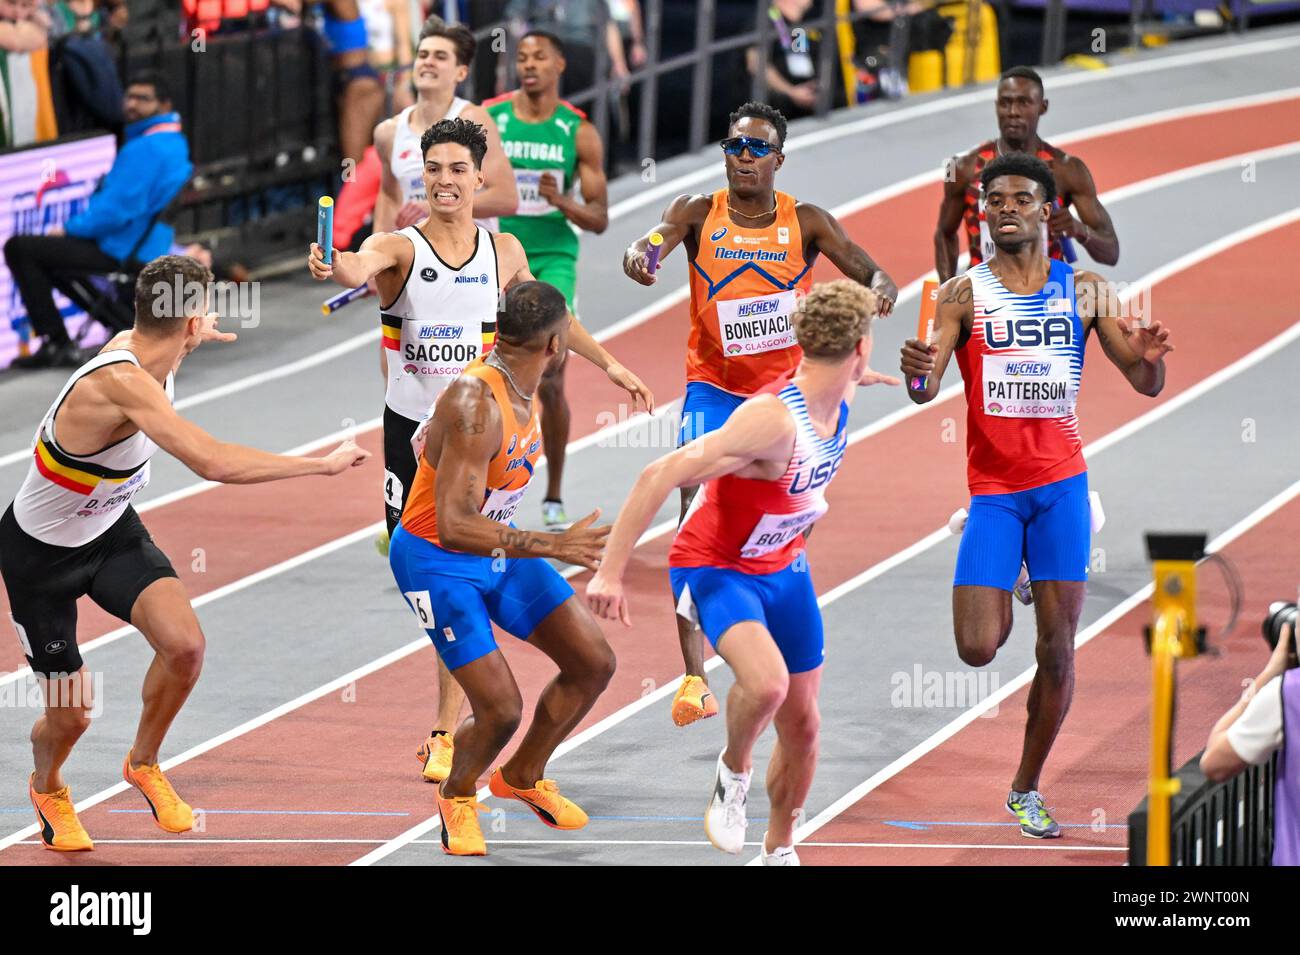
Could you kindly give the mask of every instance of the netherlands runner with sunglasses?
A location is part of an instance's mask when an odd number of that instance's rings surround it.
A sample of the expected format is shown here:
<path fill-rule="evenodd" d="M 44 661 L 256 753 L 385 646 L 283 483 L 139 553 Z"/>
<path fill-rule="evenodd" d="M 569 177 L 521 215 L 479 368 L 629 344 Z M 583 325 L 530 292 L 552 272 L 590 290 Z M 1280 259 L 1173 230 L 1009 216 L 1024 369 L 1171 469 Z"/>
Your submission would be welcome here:
<path fill-rule="evenodd" d="M 879 317 L 888 315 L 898 294 L 895 283 L 825 210 L 775 190 L 774 176 L 784 163 L 785 117 L 766 103 L 748 102 L 731 115 L 728 136 L 722 143 L 728 186 L 709 195 L 681 195 L 671 202 L 658 225 L 628 248 L 624 258 L 624 273 L 645 286 L 657 281 L 647 262 L 650 235 L 661 235 L 660 260 L 684 243 L 689 261 L 691 328 L 687 349 L 687 387 L 678 446 L 719 429 L 742 402 L 795 371 L 802 355 L 791 322 L 797 301 L 812 287 L 811 269 L 818 255 L 823 253 L 844 275 L 875 292 Z M 673 721 L 680 727 L 719 712 L 704 676 L 702 632 L 683 616 L 675 618 L 687 672 L 672 704 Z M 698 486 L 681 487 L 681 514 L 684 521 Z"/>

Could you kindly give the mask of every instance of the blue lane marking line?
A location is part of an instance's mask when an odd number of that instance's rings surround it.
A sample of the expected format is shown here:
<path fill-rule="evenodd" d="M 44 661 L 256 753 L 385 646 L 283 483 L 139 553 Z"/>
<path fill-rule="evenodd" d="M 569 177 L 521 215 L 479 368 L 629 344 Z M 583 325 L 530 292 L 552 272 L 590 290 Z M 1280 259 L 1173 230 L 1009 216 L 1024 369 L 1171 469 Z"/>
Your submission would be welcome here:
<path fill-rule="evenodd" d="M 914 831 L 925 831 L 931 827 L 951 826 L 956 827 L 1006 827 L 1019 828 L 1019 823 L 1015 822 L 941 821 L 914 821 L 886 820 L 883 824 Z M 1099 826 L 1089 823 L 1059 823 L 1061 828 L 1100 829 L 1128 829 L 1127 824 L 1107 824 Z"/>

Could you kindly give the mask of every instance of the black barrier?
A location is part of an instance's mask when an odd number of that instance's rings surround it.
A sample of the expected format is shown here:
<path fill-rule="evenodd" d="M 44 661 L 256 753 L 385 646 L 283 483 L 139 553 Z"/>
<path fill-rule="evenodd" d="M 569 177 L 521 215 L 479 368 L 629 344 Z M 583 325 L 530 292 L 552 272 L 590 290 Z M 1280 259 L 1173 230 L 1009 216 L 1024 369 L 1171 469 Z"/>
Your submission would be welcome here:
<path fill-rule="evenodd" d="M 1200 753 L 1175 773 L 1181 789 L 1172 797 L 1171 864 L 1183 866 L 1266 866 L 1271 864 L 1273 837 L 1273 800 L 1277 755 L 1259 766 L 1251 766 L 1233 778 L 1220 783 L 1212 783 L 1199 769 Z M 1147 802 L 1145 798 L 1128 817 L 1129 865 L 1146 866 L 1147 838 Z"/>
<path fill-rule="evenodd" d="M 179 236 L 204 240 L 220 254 L 223 244 L 235 250 L 242 261 L 254 263 L 306 245 L 313 238 L 314 218 L 309 213 L 319 195 L 336 193 L 341 170 L 333 101 L 333 79 L 322 37 L 308 26 L 280 30 L 250 19 L 248 29 L 184 39 L 175 33 L 164 43 L 156 31 L 136 43 L 125 43 L 122 66 L 126 77 L 141 69 L 159 70 L 170 82 L 191 150 L 195 171 L 170 217 Z"/>

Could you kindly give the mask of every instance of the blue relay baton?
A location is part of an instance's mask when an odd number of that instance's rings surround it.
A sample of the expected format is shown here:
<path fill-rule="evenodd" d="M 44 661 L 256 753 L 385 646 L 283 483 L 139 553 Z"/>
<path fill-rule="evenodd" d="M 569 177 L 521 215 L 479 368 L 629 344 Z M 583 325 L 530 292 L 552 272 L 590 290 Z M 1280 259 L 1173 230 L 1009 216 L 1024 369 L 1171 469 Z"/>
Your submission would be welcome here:
<path fill-rule="evenodd" d="M 321 247 L 323 263 L 327 265 L 332 265 L 332 246 L 334 202 L 333 197 L 324 196 L 319 199 L 318 206 L 317 244 Z"/>

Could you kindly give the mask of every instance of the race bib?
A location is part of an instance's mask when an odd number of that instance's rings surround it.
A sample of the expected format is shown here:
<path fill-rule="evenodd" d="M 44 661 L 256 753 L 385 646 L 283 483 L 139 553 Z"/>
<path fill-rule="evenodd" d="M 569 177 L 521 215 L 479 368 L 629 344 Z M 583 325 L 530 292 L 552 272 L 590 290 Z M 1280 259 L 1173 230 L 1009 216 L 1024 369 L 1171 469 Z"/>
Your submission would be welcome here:
<path fill-rule="evenodd" d="M 1037 356 L 984 354 L 983 359 L 983 396 L 984 412 L 990 416 L 1020 418 L 1058 418 L 1072 416 L 1075 411 L 1078 389 L 1072 378 L 1069 359 L 1061 356 Z"/>
<path fill-rule="evenodd" d="M 418 175 L 408 180 L 404 198 L 404 202 L 427 202 L 427 195 L 422 175 Z"/>
<path fill-rule="evenodd" d="M 783 514 L 764 514 L 757 523 L 741 550 L 742 559 L 763 556 L 778 550 L 801 535 L 826 513 L 829 505 L 823 500 L 811 507 L 798 512 Z"/>
<path fill-rule="evenodd" d="M 551 173 L 557 181 L 557 189 L 560 194 L 565 194 L 565 172 L 560 169 L 514 169 L 519 202 L 515 215 L 524 216 L 538 216 L 551 214 L 558 210 L 540 195 L 540 180 L 543 173 Z"/>
<path fill-rule="evenodd" d="M 102 479 L 91 492 L 76 513 L 81 517 L 99 516 L 115 512 L 128 505 L 136 494 L 148 484 L 150 465 L 147 461 L 146 464 L 127 479 L 123 480 Z"/>
<path fill-rule="evenodd" d="M 512 520 L 526 490 L 526 486 L 515 490 L 493 490 L 489 495 L 481 510 L 482 515 L 489 519 L 504 524 L 509 524 Z"/>
<path fill-rule="evenodd" d="M 797 304 L 794 290 L 775 294 L 743 299 L 717 301 L 717 310 L 722 351 L 725 357 L 742 357 L 790 347 L 797 344 L 791 318 Z"/>

